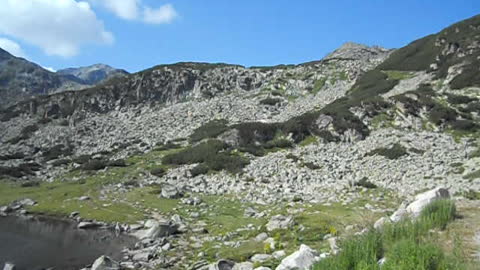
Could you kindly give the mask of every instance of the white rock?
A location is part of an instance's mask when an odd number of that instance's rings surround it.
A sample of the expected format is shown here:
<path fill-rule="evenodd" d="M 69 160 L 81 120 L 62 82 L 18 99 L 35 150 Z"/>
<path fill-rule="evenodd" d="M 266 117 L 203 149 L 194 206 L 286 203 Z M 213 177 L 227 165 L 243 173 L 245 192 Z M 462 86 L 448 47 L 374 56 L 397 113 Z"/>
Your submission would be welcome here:
<path fill-rule="evenodd" d="M 294 225 L 294 221 L 292 216 L 288 216 L 276 215 L 271 218 L 267 224 L 266 227 L 268 231 L 272 231 L 278 229 L 287 229 Z"/>
<path fill-rule="evenodd" d="M 256 262 L 262 263 L 271 259 L 273 256 L 269 254 L 256 254 L 252 256 L 250 260 L 255 263 Z"/>
<path fill-rule="evenodd" d="M 280 259 L 286 256 L 286 252 L 283 250 L 278 250 L 280 251 L 276 251 L 272 253 L 272 256 L 276 259 Z"/>
<path fill-rule="evenodd" d="M 281 264 L 275 270 L 307 270 L 311 268 L 313 264 L 319 260 L 318 253 L 314 250 L 307 246 L 303 244 L 300 247 L 300 249 L 282 260 Z"/>
<path fill-rule="evenodd" d="M 108 257 L 106 256 L 101 256 L 95 261 L 91 269 L 92 270 L 119 270 L 120 268 L 119 264 Z"/>
<path fill-rule="evenodd" d="M 271 270 L 271 268 L 265 267 L 261 266 L 263 267 L 258 267 L 253 270 Z"/>
<path fill-rule="evenodd" d="M 8 263 L 5 263 L 3 270 L 14 270 L 16 269 L 15 265 L 7 262 Z"/>
<path fill-rule="evenodd" d="M 440 187 L 429 191 L 419 194 L 415 197 L 415 201 L 408 205 L 406 209 L 407 212 L 414 218 L 418 217 L 424 208 L 429 204 L 437 200 L 450 198 L 450 195 L 448 190 L 444 188 Z"/>
<path fill-rule="evenodd" d="M 254 268 L 254 267 L 253 263 L 249 262 L 244 262 L 236 264 L 235 264 L 233 268 L 231 269 L 234 270 L 253 270 Z"/>
<path fill-rule="evenodd" d="M 255 241 L 260 242 L 264 241 L 268 238 L 268 234 L 264 232 L 259 234 L 255 237 Z"/>

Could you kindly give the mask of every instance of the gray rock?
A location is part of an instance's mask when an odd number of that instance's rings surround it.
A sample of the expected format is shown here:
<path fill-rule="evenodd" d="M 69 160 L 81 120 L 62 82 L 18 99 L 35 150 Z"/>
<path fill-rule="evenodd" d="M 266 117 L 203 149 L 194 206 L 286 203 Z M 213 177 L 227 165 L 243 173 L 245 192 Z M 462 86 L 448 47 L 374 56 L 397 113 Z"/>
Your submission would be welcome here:
<path fill-rule="evenodd" d="M 258 263 L 262 263 L 271 259 L 272 259 L 273 256 L 269 254 L 256 254 L 252 256 L 250 260 L 255 263 L 258 262 Z"/>
<path fill-rule="evenodd" d="M 233 268 L 231 269 L 234 270 L 253 270 L 254 268 L 254 264 L 250 262 L 241 262 L 243 263 L 239 263 L 235 264 Z"/>
<path fill-rule="evenodd" d="M 92 222 L 80 222 L 77 226 L 78 229 L 90 229 L 97 228 L 103 225 L 98 223 Z"/>
<path fill-rule="evenodd" d="M 287 229 L 293 226 L 294 225 L 294 221 L 292 216 L 288 216 L 276 215 L 271 218 L 267 224 L 266 227 L 268 231 L 271 231 L 279 229 Z"/>
<path fill-rule="evenodd" d="M 15 270 L 16 268 L 16 266 L 14 264 L 10 263 L 6 262 L 8 263 L 5 263 L 3 270 Z"/>
<path fill-rule="evenodd" d="M 171 199 L 177 199 L 182 197 L 183 195 L 183 194 L 176 186 L 168 184 L 164 184 L 162 187 L 161 193 L 161 197 Z"/>
<path fill-rule="evenodd" d="M 315 262 L 321 260 L 316 251 L 307 246 L 302 244 L 299 250 L 290 255 L 282 260 L 281 264 L 275 270 L 309 270 Z"/>
<path fill-rule="evenodd" d="M 91 270 L 120 270 L 120 266 L 119 263 L 116 262 L 110 258 L 106 256 L 100 256 L 93 264 Z"/>
<path fill-rule="evenodd" d="M 411 216 L 414 218 L 418 217 L 421 213 L 424 208 L 431 203 L 437 200 L 450 198 L 450 195 L 448 190 L 444 188 L 440 187 L 429 191 L 419 194 L 415 197 L 415 201 L 411 203 L 407 206 L 406 210 L 409 214 Z"/>
<path fill-rule="evenodd" d="M 85 201 L 90 200 L 90 197 L 88 196 L 82 196 L 77 199 L 80 201 Z"/>
<path fill-rule="evenodd" d="M 177 232 L 178 227 L 179 226 L 173 223 L 174 222 L 166 221 L 149 220 L 144 224 L 145 229 L 139 230 L 138 230 L 132 234 L 140 239 L 155 239 L 159 237 L 163 237 L 171 235 Z"/>
<path fill-rule="evenodd" d="M 235 262 L 227 260 L 220 260 L 215 263 L 209 265 L 207 269 L 208 270 L 232 270 L 235 264 Z"/>
<path fill-rule="evenodd" d="M 272 253 L 272 255 L 276 260 L 277 258 L 277 260 L 285 257 L 286 256 L 286 252 L 283 250 L 278 250 L 280 251 L 276 251 Z"/>
<path fill-rule="evenodd" d="M 255 237 L 255 241 L 260 242 L 264 241 L 269 237 L 267 233 L 263 232 L 259 234 Z"/>

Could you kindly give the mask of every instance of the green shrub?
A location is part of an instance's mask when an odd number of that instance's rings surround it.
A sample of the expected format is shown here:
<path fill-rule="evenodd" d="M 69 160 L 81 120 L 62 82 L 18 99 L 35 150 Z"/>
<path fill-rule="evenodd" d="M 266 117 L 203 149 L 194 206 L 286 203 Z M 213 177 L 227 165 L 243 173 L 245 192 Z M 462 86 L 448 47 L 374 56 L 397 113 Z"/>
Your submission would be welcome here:
<path fill-rule="evenodd" d="M 435 35 L 431 35 L 414 41 L 406 46 L 397 50 L 390 55 L 378 68 L 384 70 L 393 70 L 410 71 L 429 70 L 430 64 L 434 62 L 435 58 L 439 52 L 434 45 L 436 37 Z"/>
<path fill-rule="evenodd" d="M 166 142 L 168 143 L 161 144 L 157 144 L 157 147 L 153 150 L 158 151 L 164 151 L 168 150 L 181 148 L 181 145 L 177 144 L 173 142 Z"/>
<path fill-rule="evenodd" d="M 221 141 L 217 140 L 211 140 L 189 147 L 179 152 L 167 155 L 162 158 L 162 163 L 167 164 L 176 165 L 202 163 L 211 170 L 219 171 L 221 170 L 225 170 L 232 173 L 239 173 L 249 162 L 244 158 L 238 155 L 232 154 L 228 149 L 228 145 Z"/>
<path fill-rule="evenodd" d="M 151 174 L 155 176 L 160 177 L 164 176 L 166 173 L 165 169 L 160 167 L 156 168 L 155 168 L 150 171 Z"/>
<path fill-rule="evenodd" d="M 466 66 L 465 66 L 461 74 L 457 75 L 450 83 L 451 88 L 454 89 L 460 89 L 468 87 L 476 86 L 480 86 L 480 76 L 478 76 L 478 66 L 480 66 L 480 61 L 476 61 Z"/>
<path fill-rule="evenodd" d="M 77 157 L 72 160 L 75 163 L 80 164 L 84 164 L 89 162 L 92 158 L 92 156 L 90 155 L 81 155 Z"/>
<path fill-rule="evenodd" d="M 428 223 L 430 227 L 436 228 L 445 229 L 446 225 L 455 218 L 456 214 L 456 208 L 454 202 L 450 200 L 437 200 L 431 203 L 423 209 L 418 222 L 422 223 Z"/>
<path fill-rule="evenodd" d="M 366 154 L 367 156 L 380 155 L 392 160 L 398 159 L 399 158 L 408 154 L 407 150 L 401 144 L 395 143 L 392 147 L 388 148 L 378 148 Z"/>
<path fill-rule="evenodd" d="M 80 167 L 82 170 L 89 171 L 95 171 L 103 169 L 107 166 L 107 161 L 94 159 L 95 160 L 91 160 L 86 163 L 85 163 Z"/>
<path fill-rule="evenodd" d="M 44 157 L 45 161 L 56 159 L 62 156 L 68 156 L 72 155 L 72 150 L 71 146 L 66 146 L 62 144 L 58 144 L 60 145 L 56 145 L 49 149 L 43 152 L 42 156 Z"/>
<path fill-rule="evenodd" d="M 210 159 L 211 159 L 221 151 L 226 149 L 228 147 L 225 143 L 218 140 L 208 140 L 210 141 L 203 142 L 197 145 L 189 147 L 176 153 L 166 155 L 162 158 L 162 162 L 165 164 L 179 165 L 186 164 L 203 163 Z"/>
<path fill-rule="evenodd" d="M 457 116 L 457 115 L 456 111 L 450 108 L 437 104 L 431 109 L 429 116 L 430 121 L 437 125 L 439 125 L 443 123 L 447 123 L 456 120 Z"/>
<path fill-rule="evenodd" d="M 450 263 L 446 258 L 442 250 L 437 246 L 432 243 L 419 243 L 411 239 L 406 239 L 400 241 L 393 246 L 385 263 L 381 268 L 383 270 L 406 270 L 419 269 L 432 270 L 455 269 L 449 267 Z"/>
<path fill-rule="evenodd" d="M 369 181 L 368 182 L 368 178 L 364 177 L 362 179 L 354 183 L 355 186 L 364 187 L 369 189 L 373 189 L 377 188 L 377 185 Z"/>
<path fill-rule="evenodd" d="M 200 175 L 207 174 L 209 170 L 209 167 L 207 165 L 203 164 L 199 164 L 190 170 L 190 172 L 193 178 L 194 177 Z"/>
<path fill-rule="evenodd" d="M 211 121 L 196 129 L 194 131 L 190 137 L 190 141 L 195 142 L 200 141 L 207 138 L 214 138 L 219 135 L 226 131 L 228 128 L 228 123 L 227 121 L 222 119 L 223 120 L 215 120 Z"/>
<path fill-rule="evenodd" d="M 459 95 L 448 94 L 450 95 L 447 95 L 447 99 L 450 104 L 456 104 L 454 105 L 463 104 L 467 104 L 474 101 L 478 101 L 478 99 L 467 96 Z"/>
<path fill-rule="evenodd" d="M 312 170 L 316 170 L 321 168 L 320 166 L 312 162 L 305 162 L 301 164 L 303 165 L 303 166 L 308 168 Z"/>
<path fill-rule="evenodd" d="M 41 184 L 40 183 L 39 181 L 25 181 L 27 182 L 23 182 L 21 183 L 21 187 L 37 187 Z"/>
<path fill-rule="evenodd" d="M 476 131 L 478 128 L 478 126 L 474 121 L 470 120 L 465 120 L 461 119 L 463 120 L 455 120 L 450 122 L 450 124 L 451 128 L 455 130 L 466 131 Z"/>
<path fill-rule="evenodd" d="M 471 189 L 469 190 L 465 192 L 464 192 L 463 196 L 468 199 L 471 200 L 480 200 L 480 192 L 475 191 Z"/>
<path fill-rule="evenodd" d="M 264 146 L 265 149 L 282 148 L 289 148 L 293 146 L 293 142 L 287 139 L 274 139 L 274 140 L 267 142 Z"/>
<path fill-rule="evenodd" d="M 283 100 L 280 98 L 266 98 L 262 100 L 261 99 L 260 104 L 264 105 L 273 106 L 274 106 L 282 102 Z"/>
<path fill-rule="evenodd" d="M 10 154 L 0 155 L 0 160 L 6 160 L 21 159 L 25 158 L 25 155 L 24 154 L 20 152 L 15 152 L 17 153 Z"/>

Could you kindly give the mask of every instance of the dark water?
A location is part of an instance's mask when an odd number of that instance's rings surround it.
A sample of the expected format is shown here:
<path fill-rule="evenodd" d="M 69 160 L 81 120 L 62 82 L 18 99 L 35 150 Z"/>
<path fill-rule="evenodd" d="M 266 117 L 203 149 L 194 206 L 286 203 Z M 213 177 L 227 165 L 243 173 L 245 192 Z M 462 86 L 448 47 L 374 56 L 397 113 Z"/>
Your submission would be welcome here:
<path fill-rule="evenodd" d="M 13 263 L 17 266 L 16 270 L 35 270 L 52 267 L 63 270 L 78 269 L 93 263 L 95 259 L 102 255 L 107 255 L 115 259 L 121 259 L 121 250 L 127 246 L 131 246 L 134 242 L 133 238 L 125 236 L 116 237 L 113 232 L 106 230 L 82 230 L 76 229 L 76 224 L 67 221 L 41 217 L 30 218 L 9 216 L 7 217 L 0 217 L 0 269 L 3 269 L 4 262 L 9 262 Z"/>

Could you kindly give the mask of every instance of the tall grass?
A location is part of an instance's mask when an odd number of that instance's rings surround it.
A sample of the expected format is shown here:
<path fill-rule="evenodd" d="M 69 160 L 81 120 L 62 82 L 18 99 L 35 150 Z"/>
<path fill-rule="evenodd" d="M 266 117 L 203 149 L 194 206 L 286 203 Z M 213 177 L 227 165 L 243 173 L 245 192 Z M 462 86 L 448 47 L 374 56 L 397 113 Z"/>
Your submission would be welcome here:
<path fill-rule="evenodd" d="M 453 202 L 449 200 L 438 200 L 427 206 L 416 220 L 404 220 L 398 223 L 385 225 L 381 230 L 374 230 L 373 228 L 367 233 L 357 236 L 353 236 L 345 240 L 341 244 L 342 251 L 336 256 L 330 257 L 321 261 L 314 266 L 313 270 L 374 270 L 378 269 L 387 270 L 449 270 L 466 269 L 461 256 L 450 256 L 445 254 L 442 249 L 437 246 L 432 231 L 434 229 L 445 229 L 448 223 L 454 219 L 456 214 L 455 206 Z M 386 262 L 381 267 L 378 263 L 381 258 L 386 258 Z"/>

